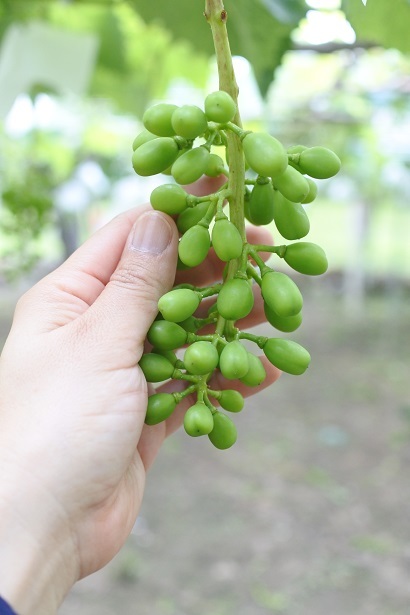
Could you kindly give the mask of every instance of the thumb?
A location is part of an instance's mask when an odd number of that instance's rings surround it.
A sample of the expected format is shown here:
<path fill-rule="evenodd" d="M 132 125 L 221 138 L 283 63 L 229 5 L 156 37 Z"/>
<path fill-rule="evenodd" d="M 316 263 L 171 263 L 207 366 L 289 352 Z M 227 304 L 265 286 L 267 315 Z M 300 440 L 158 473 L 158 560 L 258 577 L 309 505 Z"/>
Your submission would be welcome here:
<path fill-rule="evenodd" d="M 157 303 L 160 297 L 171 288 L 174 282 L 177 258 L 178 232 L 172 219 L 163 213 L 152 210 L 145 210 L 137 219 L 129 235 L 119 263 L 104 290 L 83 316 L 88 320 L 87 331 L 91 320 L 91 330 L 98 331 L 105 343 L 113 343 L 121 348 L 121 339 L 134 347 L 143 344 L 146 334 L 158 311 Z"/>

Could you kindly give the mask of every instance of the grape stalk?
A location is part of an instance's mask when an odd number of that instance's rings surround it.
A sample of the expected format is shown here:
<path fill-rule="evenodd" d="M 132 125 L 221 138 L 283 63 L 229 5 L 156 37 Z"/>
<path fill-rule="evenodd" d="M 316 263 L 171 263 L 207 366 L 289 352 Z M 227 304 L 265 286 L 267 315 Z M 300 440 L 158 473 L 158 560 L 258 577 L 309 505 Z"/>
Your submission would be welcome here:
<path fill-rule="evenodd" d="M 143 355 L 139 363 L 148 383 L 158 383 L 170 379 L 186 381 L 186 389 L 172 393 L 156 392 L 149 396 L 145 421 L 149 426 L 168 419 L 182 399 L 193 394 L 197 400 L 185 413 L 184 428 L 189 436 L 206 436 L 217 449 L 229 449 L 237 439 L 236 426 L 227 413 L 240 412 L 244 406 L 243 396 L 236 389 L 213 390 L 212 377 L 217 369 L 225 379 L 255 387 L 264 381 L 266 372 L 258 355 L 248 350 L 243 341 L 252 342 L 277 369 L 295 375 L 303 374 L 309 366 L 310 354 L 300 344 L 275 334 L 271 337 L 253 335 L 238 328 L 236 323 L 250 314 L 254 306 L 253 284 L 260 285 L 267 320 L 277 332 L 293 332 L 301 325 L 303 300 L 300 290 L 292 278 L 264 261 L 260 254 L 269 253 L 284 261 L 296 272 L 314 276 L 324 274 L 329 264 L 322 247 L 308 241 L 301 241 L 310 231 L 310 223 L 304 205 L 312 202 L 317 196 L 317 179 L 327 179 L 337 174 L 341 164 L 337 155 L 327 147 L 295 145 L 287 149 L 272 134 L 243 130 L 237 102 L 238 93 L 227 32 L 227 13 L 221 0 L 206 0 L 204 13 L 212 32 L 219 74 L 219 90 L 207 95 L 202 109 L 194 105 L 157 104 L 147 110 L 143 117 L 144 130 L 134 139 L 132 162 L 135 172 L 142 176 L 168 174 L 172 180 L 154 189 L 149 200 L 153 208 L 174 217 L 180 233 L 178 268 L 192 268 L 202 264 L 211 249 L 225 265 L 223 278 L 219 283 L 204 287 L 180 283 L 159 299 L 157 317 L 149 329 L 147 339 L 153 349 Z M 251 244 L 246 239 L 245 220 L 255 225 L 275 224 L 280 234 L 291 243 L 277 246 Z M 204 176 L 213 177 L 225 176 L 226 181 L 216 192 L 199 197 L 190 194 L 182 187 Z M 200 308 L 204 301 L 211 304 L 205 316 Z M 226 149 L 223 157 L 215 153 L 215 147 Z"/>

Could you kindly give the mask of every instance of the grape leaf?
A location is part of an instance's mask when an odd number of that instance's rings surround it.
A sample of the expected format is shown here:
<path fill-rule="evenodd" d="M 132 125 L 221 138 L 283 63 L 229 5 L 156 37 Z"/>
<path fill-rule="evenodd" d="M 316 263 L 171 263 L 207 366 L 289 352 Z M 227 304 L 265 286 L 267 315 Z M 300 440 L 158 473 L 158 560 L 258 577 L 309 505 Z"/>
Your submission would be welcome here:
<path fill-rule="evenodd" d="M 290 35 L 307 9 L 304 0 L 225 0 L 225 7 L 228 13 L 228 28 L 232 53 L 246 57 L 253 66 L 261 93 L 265 95 L 273 77 L 274 71 L 279 64 L 285 51 L 290 48 Z M 198 50 L 209 54 L 213 53 L 213 45 L 209 27 L 203 15 L 204 0 L 178 0 L 177 4 L 168 0 L 131 0 L 131 3 L 146 22 L 157 22 L 169 29 L 176 38 L 186 38 Z"/>
<path fill-rule="evenodd" d="M 410 38 L 409 34 L 410 12 L 410 4 L 409 0 L 396 0 L 392 3 L 385 0 L 368 0 L 365 7 L 359 0 L 343 0 L 342 7 L 357 36 L 360 41 L 366 41 L 375 43 L 387 48 L 395 48 L 405 53 L 410 52 Z"/>

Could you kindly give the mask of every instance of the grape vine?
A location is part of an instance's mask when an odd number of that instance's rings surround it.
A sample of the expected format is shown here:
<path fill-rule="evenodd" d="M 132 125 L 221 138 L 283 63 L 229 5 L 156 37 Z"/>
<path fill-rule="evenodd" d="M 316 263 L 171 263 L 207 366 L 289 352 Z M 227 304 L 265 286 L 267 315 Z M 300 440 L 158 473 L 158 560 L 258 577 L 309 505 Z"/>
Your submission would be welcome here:
<path fill-rule="evenodd" d="M 205 16 L 212 30 L 220 79 L 219 90 L 206 96 L 203 109 L 193 105 L 158 104 L 148 109 L 143 116 L 144 130 L 134 139 L 132 162 L 135 172 L 142 176 L 164 173 L 172 176 L 172 181 L 154 188 L 150 199 L 153 208 L 175 217 L 181 235 L 178 249 L 180 269 L 195 267 L 204 262 L 211 248 L 225 265 L 223 280 L 205 288 L 182 283 L 161 297 L 158 303 L 158 316 L 149 329 L 147 337 L 152 349 L 141 357 L 140 366 L 148 383 L 157 383 L 170 379 L 186 381 L 186 389 L 173 393 L 154 393 L 149 396 L 145 422 L 154 425 L 168 418 L 182 399 L 194 393 L 197 401 L 185 412 L 184 429 L 191 436 L 207 435 L 212 444 L 219 449 L 231 448 L 237 438 L 237 430 L 232 419 L 218 408 L 234 413 L 242 410 L 245 400 L 236 389 L 213 390 L 211 377 L 217 369 L 225 379 L 240 382 L 251 387 L 259 386 L 267 376 L 262 361 L 245 347 L 244 340 L 253 342 L 274 366 L 295 376 L 304 373 L 310 362 L 309 352 L 296 342 L 278 337 L 257 336 L 240 330 L 235 324 L 250 314 L 254 306 L 253 284 L 260 286 L 267 321 L 279 332 L 293 332 L 301 325 L 303 300 L 300 290 L 291 277 L 264 262 L 260 253 L 269 253 L 285 260 L 292 269 L 306 275 L 321 275 L 328 269 L 327 257 L 321 247 L 304 239 L 310 230 L 309 219 L 303 206 L 317 198 L 317 183 L 313 180 L 333 177 L 340 170 L 340 160 L 334 152 L 324 147 L 293 146 L 287 149 L 271 134 L 243 130 L 237 103 L 237 89 L 226 26 L 227 14 L 222 0 L 205 0 Z M 255 225 L 275 224 L 281 235 L 292 243 L 278 246 L 249 244 L 245 231 L 245 219 Z M 195 182 L 204 175 L 211 177 L 226 176 L 226 182 L 214 193 L 199 197 L 187 193 L 182 186 Z M 198 316 L 198 310 L 205 300 L 211 304 L 205 315 Z M 213 147 L 225 147 L 225 160 L 213 151 Z"/>

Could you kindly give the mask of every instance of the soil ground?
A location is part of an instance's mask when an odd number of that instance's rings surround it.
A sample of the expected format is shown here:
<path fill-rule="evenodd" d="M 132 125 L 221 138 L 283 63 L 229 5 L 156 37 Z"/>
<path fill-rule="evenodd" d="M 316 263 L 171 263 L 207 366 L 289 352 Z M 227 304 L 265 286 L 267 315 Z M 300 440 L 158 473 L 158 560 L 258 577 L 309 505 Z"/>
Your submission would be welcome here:
<path fill-rule="evenodd" d="M 263 615 L 273 613 L 292 615 L 410 615 L 410 305 L 408 293 L 397 287 L 367 297 L 361 312 L 346 303 L 337 285 L 329 278 L 304 281 L 305 317 L 301 330 L 289 336 L 308 347 L 313 361 L 306 375 L 297 377 L 284 375 L 273 387 L 247 402 L 245 410 L 235 417 L 239 432 L 238 443 L 228 451 L 216 451 L 206 439 L 191 439 L 181 431 L 168 440 L 151 472 L 141 514 L 125 547 L 107 568 L 77 584 L 60 610 L 60 615 Z M 16 292 L 10 291 L 1 294 L 0 339 L 7 333 Z"/>

